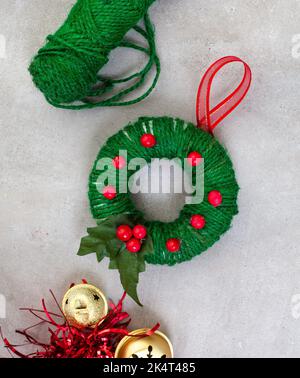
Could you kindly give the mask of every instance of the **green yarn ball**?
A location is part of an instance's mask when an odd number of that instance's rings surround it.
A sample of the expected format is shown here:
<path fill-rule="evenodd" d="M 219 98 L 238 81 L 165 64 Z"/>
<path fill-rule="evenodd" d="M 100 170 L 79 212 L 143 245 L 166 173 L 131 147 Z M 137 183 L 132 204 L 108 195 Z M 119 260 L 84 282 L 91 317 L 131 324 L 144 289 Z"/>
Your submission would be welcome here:
<path fill-rule="evenodd" d="M 109 139 L 99 152 L 90 176 L 89 185 L 89 195 L 91 210 L 95 219 L 104 219 L 112 215 L 126 213 L 136 215 L 137 211 L 129 193 L 125 194 L 118 193 L 114 200 L 107 200 L 98 189 L 102 173 L 106 170 L 99 170 L 98 160 L 108 158 L 110 162 L 118 155 L 120 150 L 127 150 L 128 156 L 128 161 L 137 157 L 145 159 L 149 165 L 153 158 L 168 159 L 180 158 L 182 162 L 192 151 L 199 151 L 204 159 L 204 201 L 199 204 L 185 205 L 176 221 L 168 223 L 158 221 L 150 222 L 145 220 L 144 222 L 153 241 L 154 253 L 146 256 L 147 263 L 173 265 L 189 260 L 205 251 L 215 243 L 230 227 L 233 218 L 238 212 L 237 200 L 239 188 L 236 179 L 232 163 L 226 151 L 214 137 L 191 124 L 178 119 L 163 117 L 161 118 L 140 118 L 136 123 L 130 124 Z M 206 224 L 203 229 L 197 230 L 190 225 L 190 218 L 197 213 L 205 217 Z M 141 145 L 140 138 L 147 133 L 154 134 L 158 144 L 152 148 L 146 148 Z M 222 194 L 223 200 L 221 206 L 213 207 L 208 200 L 208 194 L 215 189 Z M 170 253 L 166 247 L 167 239 L 176 238 L 181 240 L 181 250 L 176 253 Z M 136 172 L 128 170 L 128 180 Z M 117 187 L 119 187 L 120 178 L 117 178 Z"/>
<path fill-rule="evenodd" d="M 106 89 L 99 91 L 92 86 L 99 83 L 98 73 L 109 60 L 109 53 L 118 46 L 129 47 L 148 53 L 152 58 L 152 63 L 157 59 L 153 46 L 149 46 L 149 51 L 132 44 L 122 42 L 126 33 L 137 24 L 140 19 L 144 17 L 149 7 L 156 0 L 78 0 L 72 9 L 66 21 L 54 35 L 48 36 L 48 43 L 38 51 L 29 68 L 35 84 L 44 94 L 47 100 L 53 105 L 64 108 L 75 109 L 95 106 L 92 102 L 86 104 L 88 97 L 105 93 Z M 146 18 L 146 32 L 137 27 L 137 31 L 153 44 L 153 38 L 150 21 Z M 63 105 L 81 101 L 86 103 L 80 106 Z M 145 78 L 141 77 L 141 82 Z M 103 105 L 112 105 L 108 103 Z"/>

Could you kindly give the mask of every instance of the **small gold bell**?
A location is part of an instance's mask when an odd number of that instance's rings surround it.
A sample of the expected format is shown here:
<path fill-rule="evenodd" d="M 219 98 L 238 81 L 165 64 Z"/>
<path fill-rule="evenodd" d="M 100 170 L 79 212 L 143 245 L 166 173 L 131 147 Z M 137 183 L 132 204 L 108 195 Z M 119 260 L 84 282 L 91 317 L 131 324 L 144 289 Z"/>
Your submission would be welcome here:
<path fill-rule="evenodd" d="M 68 290 L 63 299 L 62 308 L 64 314 L 69 324 L 74 327 L 81 329 L 89 327 L 89 328 L 93 328 L 108 314 L 108 303 L 103 293 L 96 287 L 92 285 L 83 283 L 85 284 L 79 284 L 72 287 Z"/>
<path fill-rule="evenodd" d="M 157 331 L 152 335 L 143 337 L 150 329 L 140 329 L 130 333 L 130 335 L 123 338 L 119 344 L 116 350 L 115 354 L 115 358 L 173 358 L 173 347 L 169 339 L 161 332 Z M 141 335 L 141 338 L 136 336 Z"/>

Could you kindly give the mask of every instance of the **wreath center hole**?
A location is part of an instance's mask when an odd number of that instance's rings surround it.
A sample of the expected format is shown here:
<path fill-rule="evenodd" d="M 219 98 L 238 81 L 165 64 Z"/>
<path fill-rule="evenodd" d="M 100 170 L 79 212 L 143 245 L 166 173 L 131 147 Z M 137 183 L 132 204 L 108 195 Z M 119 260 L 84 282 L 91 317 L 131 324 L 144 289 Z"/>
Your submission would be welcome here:
<path fill-rule="evenodd" d="M 186 203 L 186 199 L 192 191 L 192 184 L 190 178 L 178 164 L 171 160 L 165 159 L 156 159 L 150 164 L 145 166 L 134 174 L 130 179 L 130 190 L 132 199 L 137 209 L 143 213 L 146 220 L 151 221 L 171 222 L 177 220 L 181 211 Z"/>

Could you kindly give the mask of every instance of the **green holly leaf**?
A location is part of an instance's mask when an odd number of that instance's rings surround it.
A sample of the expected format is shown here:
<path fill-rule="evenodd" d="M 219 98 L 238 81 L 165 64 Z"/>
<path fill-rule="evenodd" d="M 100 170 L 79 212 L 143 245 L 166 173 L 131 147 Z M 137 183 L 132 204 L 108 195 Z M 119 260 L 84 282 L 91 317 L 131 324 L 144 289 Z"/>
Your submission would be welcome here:
<path fill-rule="evenodd" d="M 110 217 L 103 220 L 97 220 L 97 226 L 92 228 L 87 229 L 88 236 L 82 238 L 80 247 L 77 255 L 84 256 L 92 253 L 96 253 L 99 263 L 105 256 L 109 257 L 113 257 L 117 253 L 121 247 L 121 243 L 116 237 L 116 229 L 119 225 L 123 224 L 127 224 L 131 225 L 134 221 L 127 215 L 120 214 L 122 215 L 114 216 Z"/>
<path fill-rule="evenodd" d="M 97 260 L 99 263 L 108 255 L 107 252 L 106 246 L 103 244 L 99 244 L 96 249 L 96 252 Z"/>
<path fill-rule="evenodd" d="M 80 246 L 78 253 L 79 256 L 84 256 L 93 253 L 95 253 L 99 244 L 103 244 L 103 243 L 99 241 L 99 239 L 89 236 L 85 236 L 87 237 L 82 238 Z"/>
<path fill-rule="evenodd" d="M 89 228 L 87 231 L 89 235 L 100 240 L 105 241 L 111 240 L 116 237 L 116 233 L 115 229 L 112 228 L 105 224 L 103 224 L 93 228 Z"/>
<path fill-rule="evenodd" d="M 138 304 L 142 306 L 137 293 L 137 287 L 139 280 L 139 273 L 141 273 L 140 266 L 141 268 L 140 259 L 138 254 L 128 252 L 125 246 L 120 251 L 116 258 L 111 262 L 111 266 L 116 266 L 119 271 L 121 282 L 124 289 L 131 298 Z"/>
<path fill-rule="evenodd" d="M 111 255 L 111 259 L 109 267 L 111 269 L 118 269 L 119 271 L 121 282 L 124 289 L 131 298 L 138 304 L 142 306 L 138 296 L 137 289 L 138 284 L 139 280 L 139 274 L 146 271 L 145 256 L 150 253 L 153 253 L 153 246 L 152 239 L 148 236 L 146 240 L 143 243 L 143 247 L 139 253 L 131 253 L 127 250 L 125 245 L 123 243 L 118 252 Z"/>
<path fill-rule="evenodd" d="M 110 270 L 118 270 L 118 265 L 116 261 L 117 260 L 110 260 L 109 267 Z"/>
<path fill-rule="evenodd" d="M 124 244 L 119 240 L 118 239 L 114 239 L 106 243 L 106 250 L 107 248 L 108 258 L 109 256 L 111 260 L 117 257 L 118 254 L 121 248 Z"/>
<path fill-rule="evenodd" d="M 105 244 L 102 243 L 98 240 L 94 242 L 91 242 L 91 238 L 89 236 L 87 237 L 82 239 L 80 247 L 78 253 L 79 256 L 85 256 L 89 254 L 96 253 L 97 258 L 98 262 L 100 262 L 108 255 Z"/>

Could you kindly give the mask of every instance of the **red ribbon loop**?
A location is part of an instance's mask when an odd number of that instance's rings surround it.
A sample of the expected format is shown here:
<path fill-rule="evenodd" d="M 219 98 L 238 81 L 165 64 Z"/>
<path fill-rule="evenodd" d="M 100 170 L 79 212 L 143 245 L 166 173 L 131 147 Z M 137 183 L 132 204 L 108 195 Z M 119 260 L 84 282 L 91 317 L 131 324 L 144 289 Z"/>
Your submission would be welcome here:
<path fill-rule="evenodd" d="M 216 126 L 234 110 L 242 101 L 244 99 L 250 88 L 252 77 L 252 73 L 249 65 L 237 57 L 229 56 L 220 59 L 209 68 L 205 74 L 200 84 L 197 96 L 197 103 L 196 107 L 197 113 L 197 121 L 198 127 L 212 133 Z M 239 62 L 243 64 L 245 69 L 243 79 L 237 88 L 227 97 L 215 107 L 211 111 L 210 106 L 210 100 L 212 83 L 216 75 L 224 66 L 234 62 Z"/>

